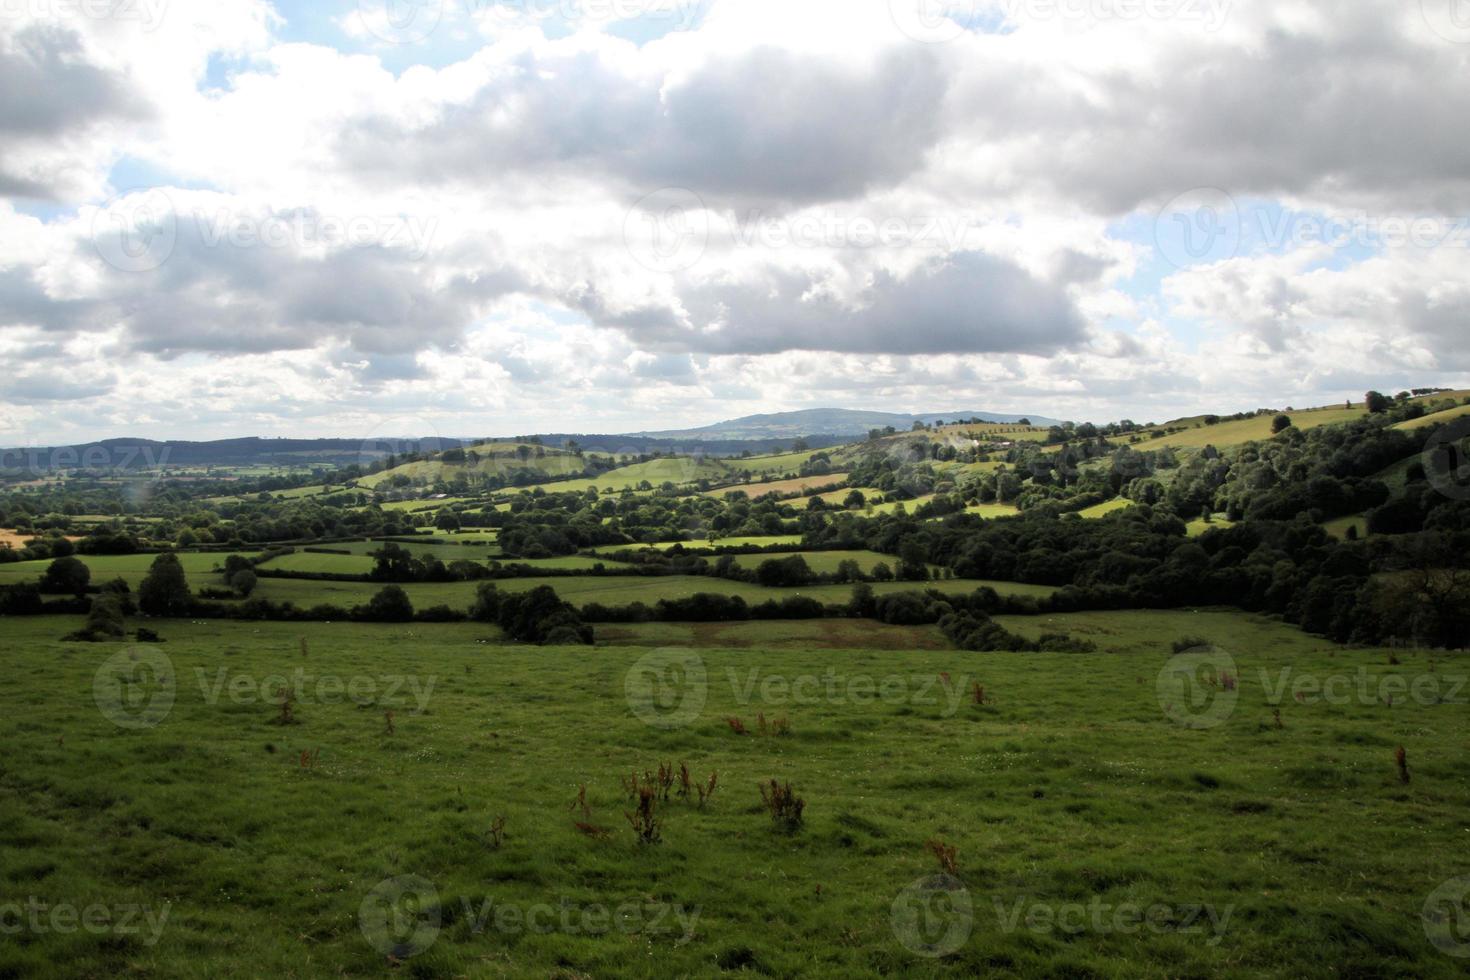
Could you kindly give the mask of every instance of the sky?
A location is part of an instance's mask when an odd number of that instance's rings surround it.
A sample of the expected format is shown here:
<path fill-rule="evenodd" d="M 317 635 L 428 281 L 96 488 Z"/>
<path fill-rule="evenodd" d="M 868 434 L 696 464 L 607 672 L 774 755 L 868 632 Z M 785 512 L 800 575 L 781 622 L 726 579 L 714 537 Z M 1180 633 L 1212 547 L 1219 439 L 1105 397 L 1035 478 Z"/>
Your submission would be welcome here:
<path fill-rule="evenodd" d="M 1470 0 L 507 0 L 0 0 L 0 445 L 59 444 L 105 437 L 488 435 L 676 429 L 759 412 L 831 406 L 907 412 L 997 411 L 1106 422 L 1333 403 L 1372 389 L 1470 385 Z"/>

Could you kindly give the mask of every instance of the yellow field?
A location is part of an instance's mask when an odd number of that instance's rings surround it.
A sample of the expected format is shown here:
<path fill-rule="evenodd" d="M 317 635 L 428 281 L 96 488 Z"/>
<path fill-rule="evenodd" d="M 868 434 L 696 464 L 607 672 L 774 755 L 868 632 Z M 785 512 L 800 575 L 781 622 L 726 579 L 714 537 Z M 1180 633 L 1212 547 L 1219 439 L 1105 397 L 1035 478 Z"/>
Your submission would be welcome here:
<path fill-rule="evenodd" d="M 1156 450 L 1164 448 L 1202 448 L 1207 445 L 1223 448 L 1272 438 L 1271 428 L 1275 412 L 1235 421 L 1225 421 L 1213 426 L 1203 424 L 1202 418 L 1184 419 L 1169 423 L 1169 426 L 1187 425 L 1192 427 L 1185 431 L 1147 440 L 1136 445 L 1139 450 Z M 1349 421 L 1366 415 L 1366 410 L 1359 405 L 1351 409 L 1340 406 L 1285 412 L 1297 428 L 1305 431 L 1319 426 Z"/>
<path fill-rule="evenodd" d="M 1394 428 L 1407 431 L 1413 431 L 1438 427 L 1470 414 L 1470 405 L 1461 405 L 1452 409 L 1424 416 L 1420 418 L 1396 424 Z"/>
<path fill-rule="evenodd" d="M 710 491 L 705 495 L 720 498 L 729 493 L 738 491 L 746 493 L 752 499 L 771 493 L 787 496 L 804 493 L 808 489 L 814 490 L 839 485 L 846 481 L 848 474 L 844 472 L 819 476 L 805 477 L 773 482 L 737 485 Z"/>
<path fill-rule="evenodd" d="M 1133 506 L 1133 501 L 1121 497 L 1082 510 L 1078 512 L 1081 517 L 1089 519 L 1099 518 L 1111 513 Z"/>
<path fill-rule="evenodd" d="M 572 453 L 552 448 L 513 443 L 487 443 L 470 447 L 465 451 L 479 453 L 481 458 L 473 463 L 445 463 L 437 459 L 412 462 L 362 478 L 359 482 L 366 487 L 375 487 L 395 476 L 405 476 L 414 481 L 452 480 L 458 474 L 491 476 L 508 474 L 517 470 L 532 469 L 552 477 L 581 473 L 586 465 L 585 460 Z M 517 452 L 523 448 L 530 454 L 524 460 Z"/>

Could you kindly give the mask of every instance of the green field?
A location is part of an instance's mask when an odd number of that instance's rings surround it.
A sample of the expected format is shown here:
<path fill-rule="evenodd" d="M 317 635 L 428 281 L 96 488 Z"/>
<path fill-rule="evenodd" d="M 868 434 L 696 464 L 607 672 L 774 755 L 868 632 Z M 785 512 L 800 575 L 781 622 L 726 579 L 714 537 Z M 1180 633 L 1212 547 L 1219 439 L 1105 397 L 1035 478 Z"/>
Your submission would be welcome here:
<path fill-rule="evenodd" d="M 621 606 L 638 600 L 652 606 L 661 598 L 684 598 L 700 592 L 739 596 L 752 603 L 798 595 L 810 597 L 825 603 L 845 603 L 851 595 L 851 585 L 825 585 L 800 588 L 772 588 L 707 576 L 571 576 L 563 577 L 502 579 L 496 582 L 497 587 L 508 592 L 526 591 L 541 585 L 550 586 L 565 599 L 578 606 L 590 602 Z M 365 602 L 383 586 L 379 583 L 261 578 L 253 596 L 278 601 L 290 601 L 303 608 L 325 603 L 347 607 Z M 986 584 L 1005 594 L 1046 596 L 1056 590 L 1045 586 L 956 579 L 929 583 L 890 582 L 873 584 L 875 594 L 928 588 L 957 593 L 971 591 Z M 473 602 L 478 582 L 452 583 L 413 583 L 402 586 L 417 609 L 443 604 L 465 611 Z"/>
<path fill-rule="evenodd" d="M 713 548 L 750 546 L 765 547 L 776 545 L 799 545 L 802 539 L 800 535 L 775 535 L 759 537 L 721 537 L 716 539 Z M 669 550 L 680 544 L 687 548 L 707 549 L 711 547 L 707 537 L 679 542 L 664 542 L 648 545 L 619 545 L 603 546 L 592 550 L 598 553 L 611 553 L 626 550 L 642 548 L 653 548 L 661 550 Z"/>
<path fill-rule="evenodd" d="M 864 573 L 871 573 L 874 566 L 880 563 L 887 564 L 891 570 L 898 562 L 894 556 L 869 551 L 794 551 L 787 553 L 778 553 L 736 556 L 736 564 L 741 567 L 754 568 L 765 560 L 786 558 L 792 555 L 800 555 L 810 568 L 817 573 L 835 573 L 840 563 L 846 560 L 856 561 Z"/>
<path fill-rule="evenodd" d="M 1107 515 L 1133 506 L 1134 502 L 1126 498 L 1121 497 L 1090 507 L 1086 508 L 1077 512 L 1080 516 L 1086 519 L 1093 519 L 1103 517 Z"/>
<path fill-rule="evenodd" d="M 43 616 L 6 623 L 0 728 L 8 751 L 0 773 L 0 907 L 40 910 L 41 924 L 0 941 L 0 976 L 317 976 L 643 977 L 744 975 L 842 977 L 1462 977 L 1461 937 L 1424 916 L 1469 870 L 1470 755 L 1464 704 L 1402 696 L 1387 708 L 1377 694 L 1420 683 L 1443 695 L 1470 669 L 1466 657 L 1345 650 L 1258 617 L 1212 612 L 1105 613 L 1005 621 L 1021 632 L 1064 628 L 1099 641 L 1099 654 L 981 654 L 929 649 L 762 648 L 734 635 L 730 646 L 650 654 L 647 648 L 554 649 L 503 645 L 489 627 L 159 623 L 166 644 L 137 649 L 58 642 L 81 619 Z M 1203 634 L 1234 660 L 1239 692 L 1209 695 L 1182 726 L 1158 686 L 1172 637 Z M 705 808 L 674 797 L 661 805 L 661 843 L 635 843 L 619 778 L 666 763 L 686 763 L 698 781 L 718 771 L 718 788 Z M 787 833 L 762 812 L 757 782 L 789 779 L 806 802 L 802 827 Z M 1373 696 L 1272 702 L 1272 691 L 1338 679 Z M 687 672 L 671 699 L 649 701 L 648 671 L 674 658 Z M 941 879 L 924 842 L 935 837 L 957 848 L 957 879 Z M 295 684 L 294 724 L 279 726 L 272 690 Z M 789 719 L 790 735 L 758 734 L 757 716 Z M 1400 784 L 1392 756 L 1405 746 L 1413 783 Z M 504 816 L 503 844 L 486 843 L 492 820 Z M 577 832 L 575 819 L 608 831 L 604 840 Z M 649 643 L 681 642 L 673 630 L 645 635 Z M 725 717 L 739 716 L 753 734 L 735 736 Z M 964 696 L 972 683 L 984 684 L 984 707 Z"/>
<path fill-rule="evenodd" d="M 152 554 L 98 556 L 76 555 L 91 569 L 93 585 L 121 576 L 135 590 L 157 556 Z M 191 582 L 198 580 L 198 584 L 221 585 L 220 576 L 207 574 L 215 568 L 222 566 L 229 553 L 183 553 L 177 554 Z M 50 564 L 49 560 L 8 563 L 0 563 L 0 585 L 39 580 Z"/>
<path fill-rule="evenodd" d="M 1166 448 L 1202 448 L 1207 445 L 1223 448 L 1272 439 L 1271 428 L 1275 413 L 1268 413 L 1241 420 L 1223 421 L 1215 425 L 1206 425 L 1201 418 L 1179 420 L 1170 426 L 1188 425 L 1186 431 L 1147 439 L 1137 445 L 1137 449 L 1150 451 Z M 1360 404 L 1351 408 L 1340 406 L 1287 412 L 1296 427 L 1304 431 L 1321 426 L 1349 421 L 1364 416 L 1367 412 Z"/>
<path fill-rule="evenodd" d="M 552 448 L 511 442 L 479 444 L 466 448 L 466 452 L 476 452 L 482 457 L 478 462 L 444 463 L 438 457 L 407 463 L 360 479 L 360 484 L 365 487 L 375 487 L 395 477 L 406 477 L 416 483 L 432 483 L 438 480 L 452 481 L 457 475 L 498 477 L 520 470 L 535 470 L 549 477 L 563 476 L 582 472 L 587 462 L 572 453 Z M 527 453 L 524 459 L 519 454 L 522 449 Z"/>
<path fill-rule="evenodd" d="M 1470 414 L 1470 405 L 1459 405 L 1454 408 L 1424 416 L 1420 418 L 1396 424 L 1395 428 L 1408 431 L 1436 428 L 1449 423 Z"/>
<path fill-rule="evenodd" d="M 589 489 L 621 491 L 635 489 L 645 481 L 656 489 L 666 482 L 683 487 L 701 480 L 728 481 L 736 476 L 725 462 L 711 457 L 698 458 L 678 457 L 657 459 L 609 470 L 589 479 L 564 480 L 542 485 L 547 492 L 584 492 Z M 518 490 L 507 493 L 523 492 Z"/>

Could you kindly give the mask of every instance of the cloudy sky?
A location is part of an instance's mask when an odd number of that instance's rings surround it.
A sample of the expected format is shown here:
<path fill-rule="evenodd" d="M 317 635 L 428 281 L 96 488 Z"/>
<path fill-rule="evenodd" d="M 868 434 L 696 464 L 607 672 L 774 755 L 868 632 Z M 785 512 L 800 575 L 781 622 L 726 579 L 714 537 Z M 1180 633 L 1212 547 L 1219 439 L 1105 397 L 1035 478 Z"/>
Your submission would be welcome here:
<path fill-rule="evenodd" d="M 667 428 L 766 411 L 835 405 L 908 411 L 995 410 L 1099 420 L 1327 403 L 1373 388 L 1470 384 L 1470 1 L 1452 0 L 506 0 L 0 0 L 0 445 L 108 436 L 479 434 Z"/>

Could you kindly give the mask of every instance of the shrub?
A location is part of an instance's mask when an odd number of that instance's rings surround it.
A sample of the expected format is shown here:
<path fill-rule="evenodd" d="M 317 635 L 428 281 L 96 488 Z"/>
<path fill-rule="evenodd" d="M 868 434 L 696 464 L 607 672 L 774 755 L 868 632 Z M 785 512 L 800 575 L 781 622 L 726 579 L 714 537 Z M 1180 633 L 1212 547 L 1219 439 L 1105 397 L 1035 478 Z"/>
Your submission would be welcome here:
<path fill-rule="evenodd" d="M 762 801 L 778 828 L 791 832 L 799 829 L 803 822 L 805 801 L 797 795 L 790 783 L 780 784 L 775 779 L 771 779 L 768 784 L 759 784 Z"/>
<path fill-rule="evenodd" d="M 636 808 L 632 811 L 624 814 L 634 832 L 639 844 L 653 844 L 661 841 L 661 821 L 657 815 L 657 792 L 654 786 L 647 785 L 639 785 L 636 792 Z"/>
<path fill-rule="evenodd" d="M 81 630 L 69 635 L 64 639 L 85 642 L 102 642 L 122 639 L 125 635 L 124 615 L 120 598 L 115 593 L 98 594 L 92 601 L 86 624 Z"/>
<path fill-rule="evenodd" d="M 91 572 L 89 567 L 79 559 L 69 556 L 58 558 L 50 563 L 43 576 L 40 585 L 41 591 L 50 594 L 64 594 L 81 595 L 85 593 L 90 582 Z"/>
<path fill-rule="evenodd" d="M 176 555 L 166 551 L 154 560 L 138 591 L 138 604 L 141 611 L 150 616 L 182 616 L 188 614 L 193 600 L 182 565 Z"/>
<path fill-rule="evenodd" d="M 372 622 L 402 623 L 413 621 L 414 611 L 410 599 L 401 587 L 396 585 L 388 585 L 370 599 L 366 606 L 357 607 L 354 611 L 356 618 Z"/>
<path fill-rule="evenodd" d="M 941 872 L 952 877 L 958 877 L 957 854 L 957 847 L 946 844 L 942 839 L 934 838 L 926 842 L 925 846 L 928 851 L 934 855 L 940 867 Z"/>

